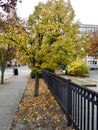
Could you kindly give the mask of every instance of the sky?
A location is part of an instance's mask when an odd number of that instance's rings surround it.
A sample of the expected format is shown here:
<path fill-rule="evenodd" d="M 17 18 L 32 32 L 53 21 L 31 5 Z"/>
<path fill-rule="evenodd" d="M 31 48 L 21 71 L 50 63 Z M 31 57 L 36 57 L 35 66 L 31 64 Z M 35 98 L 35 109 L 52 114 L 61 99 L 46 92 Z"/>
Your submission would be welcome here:
<path fill-rule="evenodd" d="M 70 0 L 73 8 L 75 12 L 76 18 L 75 16 L 75 20 L 79 20 L 82 24 L 94 24 L 98 25 L 98 0 Z M 34 9 L 34 8 L 40 1 L 42 2 L 46 2 L 46 0 L 21 0 L 23 1 L 22 3 L 18 5 L 18 15 L 23 18 L 27 18 L 29 15 L 33 13 Z"/>

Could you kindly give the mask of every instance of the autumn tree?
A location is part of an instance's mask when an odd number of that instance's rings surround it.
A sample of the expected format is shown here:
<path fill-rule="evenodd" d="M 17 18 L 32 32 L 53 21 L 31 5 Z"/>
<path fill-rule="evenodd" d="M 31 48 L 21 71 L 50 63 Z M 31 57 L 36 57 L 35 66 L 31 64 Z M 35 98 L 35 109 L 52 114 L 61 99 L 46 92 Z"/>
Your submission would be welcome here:
<path fill-rule="evenodd" d="M 15 8 L 17 4 L 18 1 L 21 2 L 21 0 L 20 1 L 18 0 L 0 0 L 0 7 L 2 11 L 0 13 L 0 62 L 1 78 L 1 83 L 5 82 L 4 81 L 4 73 L 6 66 L 7 61 L 14 57 L 15 55 L 15 51 L 16 53 L 15 49 L 11 44 L 12 40 L 11 42 L 9 38 L 8 39 L 8 34 L 10 34 L 11 28 L 12 24 L 9 18 L 10 18 L 10 13 L 15 12 L 16 10 L 16 8 Z M 5 15 L 6 14 L 8 15 Z"/>
<path fill-rule="evenodd" d="M 46 3 L 39 3 L 38 6 L 35 7 L 35 10 L 32 15 L 29 16 L 27 27 L 29 27 L 25 30 L 27 31 L 29 36 L 28 39 L 25 37 L 26 41 L 19 44 L 18 43 L 18 48 L 20 52 L 21 57 L 22 57 L 24 62 L 26 62 L 31 69 L 31 70 L 35 71 L 35 85 L 34 96 L 38 96 L 39 91 L 39 75 L 42 71 L 44 69 L 50 69 L 54 70 L 59 68 L 62 62 L 66 64 L 70 63 L 74 58 L 77 52 L 75 48 L 81 45 L 81 40 L 78 40 L 78 42 L 75 41 L 81 37 L 77 35 L 78 33 L 78 24 L 74 22 L 74 11 L 71 5 L 70 1 L 65 2 L 64 0 L 50 0 Z M 80 51 L 81 53 L 81 48 Z"/>
<path fill-rule="evenodd" d="M 10 13 L 10 12 L 13 8 L 14 10 L 17 4 L 17 1 L 19 0 L 0 0 L 0 6 L 5 12 Z M 21 2 L 21 1 L 20 0 L 20 2 Z"/>
<path fill-rule="evenodd" d="M 97 58 L 98 58 L 98 31 L 94 32 L 93 32 L 90 37 L 89 42 L 90 40 L 90 49 L 88 53 L 89 55 L 94 57 Z"/>
<path fill-rule="evenodd" d="M 0 44 L 4 44 L 2 45 L 4 46 L 0 47 L 0 63 L 1 77 L 1 84 L 5 83 L 4 82 L 4 74 L 6 67 L 7 62 L 13 60 L 11 59 L 15 58 L 15 48 L 12 47 L 8 41 L 10 40 L 4 38 L 6 38 L 6 37 L 0 34 Z M 2 40 L 1 41 L 1 39 L 2 39 Z"/>
<path fill-rule="evenodd" d="M 11 29 L 12 25 L 10 22 L 11 21 L 5 21 L 3 22 L 2 20 L 2 28 L 0 28 L 1 33 L 0 34 L 0 63 L 1 77 L 1 84 L 5 83 L 4 82 L 4 74 L 6 67 L 7 62 L 13 59 L 14 57 L 15 59 L 16 54 L 16 50 L 12 44 L 12 41 L 10 41 L 9 34 L 11 33 Z"/>

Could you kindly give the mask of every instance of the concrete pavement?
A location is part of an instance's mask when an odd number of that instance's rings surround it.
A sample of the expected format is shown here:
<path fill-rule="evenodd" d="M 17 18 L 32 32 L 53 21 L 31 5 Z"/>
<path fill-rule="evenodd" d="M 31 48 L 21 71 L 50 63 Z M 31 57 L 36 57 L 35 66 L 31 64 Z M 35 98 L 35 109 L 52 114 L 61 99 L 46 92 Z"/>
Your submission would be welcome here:
<path fill-rule="evenodd" d="M 94 90 L 92 91 L 98 92 L 98 70 L 91 70 L 89 74 L 89 77 L 84 77 L 83 79 L 83 77 L 79 79 L 81 79 L 88 82 L 89 83 L 97 84 L 96 85 L 96 87 L 91 86 L 93 87 L 89 87 L 87 88 Z"/>
<path fill-rule="evenodd" d="M 25 90 L 26 86 L 28 82 L 28 78 L 29 74 L 28 73 L 25 73 L 15 76 L 12 77 L 7 79 L 6 80 L 4 85 L 0 85 L 0 130 L 10 130 L 10 128 L 13 118 L 15 114 L 20 101 Z"/>

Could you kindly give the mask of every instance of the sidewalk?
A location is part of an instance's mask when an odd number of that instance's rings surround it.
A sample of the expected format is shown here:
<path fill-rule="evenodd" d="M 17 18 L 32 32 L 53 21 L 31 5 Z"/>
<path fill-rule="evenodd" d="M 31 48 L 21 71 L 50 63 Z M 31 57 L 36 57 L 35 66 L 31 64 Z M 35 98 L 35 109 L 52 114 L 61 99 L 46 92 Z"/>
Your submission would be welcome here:
<path fill-rule="evenodd" d="M 4 85 L 0 85 L 0 130 L 10 130 L 10 127 L 14 116 L 18 106 L 23 94 L 25 89 L 28 82 L 28 74 L 21 74 L 21 75 L 10 77 L 12 78 L 9 78 L 6 80 Z"/>

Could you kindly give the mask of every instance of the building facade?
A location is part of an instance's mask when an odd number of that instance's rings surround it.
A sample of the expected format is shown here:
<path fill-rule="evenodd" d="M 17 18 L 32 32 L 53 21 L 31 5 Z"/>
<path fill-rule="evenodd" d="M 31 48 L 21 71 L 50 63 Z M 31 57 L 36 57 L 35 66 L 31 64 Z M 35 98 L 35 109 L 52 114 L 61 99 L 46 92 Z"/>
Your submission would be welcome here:
<path fill-rule="evenodd" d="M 98 25 L 86 24 L 81 24 L 79 28 L 79 29 L 81 33 L 85 33 L 89 34 L 98 30 Z"/>

